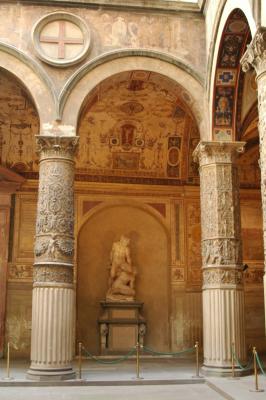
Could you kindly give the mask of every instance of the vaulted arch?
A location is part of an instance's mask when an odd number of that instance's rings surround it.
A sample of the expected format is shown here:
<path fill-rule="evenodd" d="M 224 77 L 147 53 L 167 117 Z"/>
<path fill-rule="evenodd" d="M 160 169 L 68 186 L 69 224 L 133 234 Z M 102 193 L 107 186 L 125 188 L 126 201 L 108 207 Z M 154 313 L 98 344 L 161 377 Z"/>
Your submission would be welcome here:
<path fill-rule="evenodd" d="M 207 132 L 206 125 L 208 125 L 204 111 L 204 94 L 203 81 L 199 75 L 194 73 L 191 67 L 187 66 L 179 60 L 157 52 L 131 50 L 129 51 L 117 51 L 107 55 L 102 56 L 83 67 L 74 75 L 70 79 L 61 91 L 60 97 L 60 101 L 62 113 L 62 119 L 66 125 L 77 127 L 80 110 L 85 99 L 89 92 L 93 90 L 99 83 L 115 74 L 133 70 L 140 70 L 154 72 L 158 72 L 174 81 L 178 84 L 185 87 L 191 98 L 190 106 L 197 121 L 200 131 L 202 137 L 206 136 Z"/>
<path fill-rule="evenodd" d="M 213 91 L 213 108 L 212 131 L 214 140 L 226 141 L 235 140 L 239 129 L 242 97 L 243 90 L 244 76 L 241 69 L 240 63 L 240 59 L 244 52 L 251 37 L 248 22 L 243 12 L 239 9 L 235 9 L 229 16 L 227 21 L 224 27 L 219 49 L 216 65 L 215 79 Z"/>
<path fill-rule="evenodd" d="M 45 124 L 57 119 L 57 96 L 55 87 L 51 79 L 44 70 L 35 60 L 13 46 L 2 42 L 0 42 L 0 67 L 11 73 L 23 84 L 30 94 L 38 112 L 40 120 L 40 124 L 41 128 Z"/>

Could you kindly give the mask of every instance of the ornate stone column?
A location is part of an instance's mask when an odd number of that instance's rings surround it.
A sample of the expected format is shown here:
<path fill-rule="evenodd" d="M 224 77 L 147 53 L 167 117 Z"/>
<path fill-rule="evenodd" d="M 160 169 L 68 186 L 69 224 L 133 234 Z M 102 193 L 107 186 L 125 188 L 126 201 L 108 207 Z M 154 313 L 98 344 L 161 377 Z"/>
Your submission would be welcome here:
<path fill-rule="evenodd" d="M 238 152 L 243 152 L 244 142 L 200 142 L 193 155 L 199 160 L 200 168 L 201 215 L 203 274 L 203 329 L 204 351 L 204 369 L 206 373 L 224 375 L 231 372 L 231 343 L 235 342 L 236 354 L 239 360 L 245 361 L 244 300 L 240 222 L 238 172 L 235 162 Z"/>
<path fill-rule="evenodd" d="M 73 289 L 74 213 L 73 189 L 74 179 L 74 163 L 73 159 L 78 137 L 37 136 L 40 155 L 39 190 L 36 227 L 35 252 L 35 258 L 33 278 L 32 323 L 31 356 L 31 364 L 27 378 L 41 380 L 51 380 L 70 379 L 75 376 L 71 365 L 72 355 L 72 344 L 74 293 Z"/>
<path fill-rule="evenodd" d="M 247 49 L 241 61 L 243 71 L 246 72 L 252 68 L 254 68 L 257 74 L 258 98 L 259 126 L 260 148 L 261 185 L 262 207 L 263 215 L 264 249 L 264 272 L 266 271 L 266 28 L 260 28 L 257 31 L 250 45 L 248 45 Z M 264 273 L 264 298 L 265 322 L 266 324 L 266 274 Z"/>

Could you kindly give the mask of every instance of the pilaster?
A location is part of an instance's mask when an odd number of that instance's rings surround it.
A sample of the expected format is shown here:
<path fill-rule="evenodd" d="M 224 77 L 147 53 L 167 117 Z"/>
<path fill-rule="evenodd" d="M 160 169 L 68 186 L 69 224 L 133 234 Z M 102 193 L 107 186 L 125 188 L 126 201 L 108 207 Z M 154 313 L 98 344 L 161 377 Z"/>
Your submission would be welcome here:
<path fill-rule="evenodd" d="M 235 342 L 236 356 L 244 362 L 246 355 L 244 333 L 244 300 L 240 219 L 238 173 L 236 163 L 237 154 L 244 150 L 244 142 L 201 142 L 195 150 L 194 155 L 200 163 L 201 212 L 202 242 L 203 277 L 203 325 L 204 347 L 204 368 L 207 373 L 223 375 L 229 373 L 231 368 L 231 344 Z"/>
<path fill-rule="evenodd" d="M 18 190 L 25 180 L 24 178 L 12 171 L 0 165 L 0 245 L 0 314 L 0 358 L 2 358 L 4 354 L 5 327 L 6 311 L 6 303 L 7 281 L 7 267 L 9 254 L 8 253 L 8 248 L 10 237 L 10 213 L 12 200 L 11 199 L 12 194 Z"/>
<path fill-rule="evenodd" d="M 75 376 L 71 365 L 72 355 L 73 308 L 74 304 L 73 279 L 74 233 L 74 156 L 78 138 L 72 137 L 38 136 L 37 140 L 40 156 L 39 189 L 37 212 L 35 248 L 35 259 L 33 275 L 32 341 L 31 346 L 31 364 L 28 374 L 28 378 L 42 380 L 55 380 L 70 379 Z"/>

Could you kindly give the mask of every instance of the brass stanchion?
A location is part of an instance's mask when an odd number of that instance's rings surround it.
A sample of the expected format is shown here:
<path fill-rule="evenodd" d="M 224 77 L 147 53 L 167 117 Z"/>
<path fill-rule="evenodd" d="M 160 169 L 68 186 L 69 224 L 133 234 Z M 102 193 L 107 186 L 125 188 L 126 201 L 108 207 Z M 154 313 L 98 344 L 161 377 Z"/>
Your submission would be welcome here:
<path fill-rule="evenodd" d="M 199 371 L 199 343 L 200 342 L 196 341 L 194 346 L 196 351 L 196 375 L 194 376 L 191 377 L 193 378 L 201 378 Z"/>
<path fill-rule="evenodd" d="M 234 355 L 234 351 L 235 345 L 234 347 L 234 343 L 233 341 L 231 347 L 231 351 L 232 355 L 231 353 L 232 367 L 232 378 L 235 378 L 235 370 Z"/>
<path fill-rule="evenodd" d="M 139 343 L 140 342 L 137 342 L 136 347 L 136 378 L 137 380 L 142 379 L 144 378 L 142 377 L 140 377 L 140 347 L 141 347 Z"/>
<path fill-rule="evenodd" d="M 235 344 L 236 343 L 232 342 L 231 347 L 231 360 L 232 374 L 230 378 L 229 379 L 235 380 L 239 380 L 240 378 L 235 375 L 235 355 L 234 357 L 235 351 Z"/>
<path fill-rule="evenodd" d="M 10 377 L 10 344 L 8 341 L 7 346 L 7 355 L 6 372 L 6 377 L 2 378 L 5 380 L 11 380 L 14 378 Z"/>
<path fill-rule="evenodd" d="M 256 347 L 253 347 L 253 358 L 254 368 L 255 384 L 255 389 L 252 389 L 249 391 L 254 392 L 261 392 L 265 391 L 263 389 L 259 389 L 258 384 L 258 378 L 257 361 L 257 354 Z"/>
<path fill-rule="evenodd" d="M 78 362 L 79 376 L 80 381 L 82 378 L 82 344 L 80 341 L 78 346 L 79 348 Z"/>

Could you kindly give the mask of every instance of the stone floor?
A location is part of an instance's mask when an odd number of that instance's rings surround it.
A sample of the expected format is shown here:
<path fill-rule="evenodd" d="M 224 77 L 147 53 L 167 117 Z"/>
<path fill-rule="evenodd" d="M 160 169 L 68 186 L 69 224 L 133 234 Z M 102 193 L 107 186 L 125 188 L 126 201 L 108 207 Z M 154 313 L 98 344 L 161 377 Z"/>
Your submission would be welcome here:
<path fill-rule="evenodd" d="M 186 385 L 142 386 L 126 386 L 120 387 L 116 386 L 108 387 L 82 387 L 76 388 L 72 387 L 58 388 L 60 387 L 30 388 L 1 388 L 0 395 L 1 400 L 31 400 L 35 399 L 42 400 L 62 400 L 107 400 L 111 399 L 122 400 L 158 400 L 156 399 L 165 400 L 184 399 L 197 400 L 204 395 L 204 400 L 221 400 L 224 398 L 214 391 L 203 384 L 195 384 L 190 386 Z"/>
<path fill-rule="evenodd" d="M 266 380 L 264 376 L 259 376 L 259 387 L 265 390 L 265 392 L 259 393 L 250 392 L 254 387 L 254 376 L 249 376 L 234 380 L 227 378 L 221 378 L 207 377 L 203 379 L 195 379 L 191 377 L 195 374 L 195 366 L 192 360 L 178 359 L 146 359 L 141 361 L 141 374 L 142 380 L 136 380 L 135 360 L 129 360 L 119 365 L 100 365 L 93 361 L 83 361 L 83 382 L 77 381 L 68 382 L 66 386 L 59 386 L 53 383 L 47 384 L 42 382 L 41 386 L 36 382 L 32 383 L 24 378 L 29 364 L 23 361 L 11 362 L 11 381 L 4 380 L 5 374 L 5 366 L 3 361 L 0 362 L 0 400 L 93 400 L 178 400 L 195 400 L 200 398 L 206 400 L 226 399 L 235 400 L 258 400 L 266 398 Z M 77 371 L 76 362 L 74 366 Z M 61 385 L 66 385 L 65 381 Z"/>

